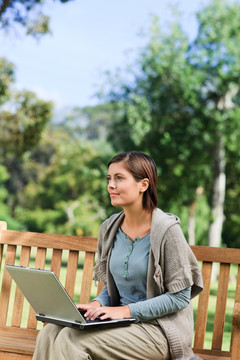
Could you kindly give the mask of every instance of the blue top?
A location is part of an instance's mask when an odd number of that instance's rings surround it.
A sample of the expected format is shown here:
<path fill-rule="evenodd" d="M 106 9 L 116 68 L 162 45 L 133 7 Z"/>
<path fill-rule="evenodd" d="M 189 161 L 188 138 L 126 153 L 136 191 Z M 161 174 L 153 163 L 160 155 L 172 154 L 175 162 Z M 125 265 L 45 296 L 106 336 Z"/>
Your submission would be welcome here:
<path fill-rule="evenodd" d="M 134 241 L 132 242 L 119 226 L 115 239 L 110 259 L 110 271 L 113 277 L 120 295 L 120 305 L 128 305 L 132 316 L 137 320 L 148 320 L 160 317 L 169 313 L 178 311 L 186 307 L 190 300 L 191 287 L 174 294 L 166 293 L 151 299 L 146 300 L 146 289 L 147 273 L 150 245 L 150 233 L 141 238 L 136 237 Z M 109 306 L 109 300 L 107 287 L 105 286 L 99 296 L 93 299 L 99 301 L 102 306 Z"/>

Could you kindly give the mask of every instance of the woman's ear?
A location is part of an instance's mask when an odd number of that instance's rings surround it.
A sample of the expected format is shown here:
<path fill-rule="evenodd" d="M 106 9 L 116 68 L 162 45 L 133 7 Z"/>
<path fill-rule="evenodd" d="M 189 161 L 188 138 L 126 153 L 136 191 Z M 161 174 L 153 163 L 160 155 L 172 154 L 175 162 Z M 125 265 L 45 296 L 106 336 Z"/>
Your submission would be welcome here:
<path fill-rule="evenodd" d="M 148 189 L 149 185 L 149 179 L 147 178 L 145 178 L 141 180 L 140 188 L 140 192 L 144 192 Z"/>

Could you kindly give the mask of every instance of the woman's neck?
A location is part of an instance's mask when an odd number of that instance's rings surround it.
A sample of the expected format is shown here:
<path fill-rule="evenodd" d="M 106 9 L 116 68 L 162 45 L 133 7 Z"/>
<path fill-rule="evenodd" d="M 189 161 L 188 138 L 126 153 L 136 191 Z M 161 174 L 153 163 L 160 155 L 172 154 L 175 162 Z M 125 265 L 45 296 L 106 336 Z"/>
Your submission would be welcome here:
<path fill-rule="evenodd" d="M 122 223 L 121 227 L 124 233 L 133 241 L 134 241 L 136 237 L 142 238 L 144 236 L 149 233 L 151 229 L 152 213 L 147 211 L 143 209 L 139 209 L 136 211 L 131 211 L 127 209 L 124 209 L 125 216 Z"/>
<path fill-rule="evenodd" d="M 139 210 L 140 209 L 133 211 L 135 210 L 132 210 L 124 209 L 125 217 L 125 221 L 130 225 L 135 226 L 133 225 L 138 225 L 144 222 L 149 222 L 149 220 L 151 221 L 152 214 L 149 212 L 143 209 Z"/>

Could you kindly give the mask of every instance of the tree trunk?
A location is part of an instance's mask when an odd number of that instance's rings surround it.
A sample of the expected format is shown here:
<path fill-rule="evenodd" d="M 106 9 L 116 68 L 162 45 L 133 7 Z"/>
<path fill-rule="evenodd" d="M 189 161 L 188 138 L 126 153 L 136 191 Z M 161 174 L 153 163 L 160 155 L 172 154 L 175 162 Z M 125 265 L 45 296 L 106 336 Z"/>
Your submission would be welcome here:
<path fill-rule="evenodd" d="M 225 170 L 225 153 L 224 142 L 221 136 L 216 148 L 214 159 L 213 184 L 211 206 L 211 221 L 209 229 L 208 238 L 208 246 L 220 246 L 221 244 L 222 224 L 223 226 L 224 215 L 223 211 L 225 196 L 226 177 Z"/>
<path fill-rule="evenodd" d="M 189 245 L 195 245 L 195 217 L 196 201 L 194 201 L 190 204 L 189 208 L 189 212 L 188 227 L 188 239 Z"/>
<path fill-rule="evenodd" d="M 196 220 L 195 213 L 196 215 L 197 202 L 198 198 L 202 196 L 204 192 L 204 188 L 201 186 L 196 187 L 195 198 L 189 206 L 189 210 L 188 229 L 188 239 L 189 245 L 195 245 L 196 241 L 195 236 L 196 238 L 195 231 L 196 224 L 195 218 Z"/>
<path fill-rule="evenodd" d="M 225 156 L 225 146 L 223 136 L 219 136 L 219 139 L 216 145 L 214 157 L 213 185 L 212 193 L 211 206 L 211 220 L 209 229 L 208 234 L 208 245 L 214 247 L 221 247 L 221 241 L 222 229 L 224 218 L 224 208 L 225 192 L 226 182 L 225 165 L 226 161 Z M 212 276 L 215 280 L 217 276 L 217 270 L 214 266 Z"/>
<path fill-rule="evenodd" d="M 11 0 L 5 0 L 2 2 L 0 2 L 0 18 L 1 20 L 1 16 L 6 10 L 8 6 L 9 8 L 9 6 L 11 2 Z"/>

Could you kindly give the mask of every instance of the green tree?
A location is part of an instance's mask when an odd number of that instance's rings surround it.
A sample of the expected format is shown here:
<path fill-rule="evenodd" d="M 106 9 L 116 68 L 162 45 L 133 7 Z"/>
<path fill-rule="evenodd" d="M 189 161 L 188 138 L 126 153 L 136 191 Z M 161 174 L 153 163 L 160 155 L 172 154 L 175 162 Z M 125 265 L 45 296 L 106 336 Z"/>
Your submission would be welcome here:
<path fill-rule="evenodd" d="M 227 152 L 229 151 L 240 154 L 239 150 L 240 136 L 240 127 L 238 106 L 240 98 L 240 49 L 237 45 L 240 40 L 240 5 L 236 2 L 233 3 L 226 0 L 217 1 L 213 0 L 206 8 L 197 15 L 199 23 L 199 30 L 198 35 L 194 43 L 191 47 L 191 53 L 190 60 L 193 67 L 204 74 L 204 80 L 202 84 L 201 98 L 201 102 L 205 105 L 202 110 L 202 117 L 207 118 L 209 123 L 208 130 L 213 144 L 212 149 L 212 176 L 210 197 L 211 213 L 211 219 L 208 242 L 212 246 L 219 246 L 220 242 L 224 217 L 225 187 L 226 189 L 226 170 Z"/>
<path fill-rule="evenodd" d="M 101 221 L 106 218 L 110 211 L 110 204 L 106 188 L 106 165 L 112 155 L 111 151 L 102 149 L 101 152 L 95 150 L 91 144 L 81 139 L 74 139 L 61 129 L 49 131 L 35 149 L 25 159 L 25 170 L 28 174 L 29 181 L 25 188 L 24 196 L 17 212 L 17 217 L 29 230 L 71 234 L 96 235 Z"/>
<path fill-rule="evenodd" d="M 0 106 L 7 101 L 10 97 L 10 90 L 9 85 L 14 82 L 15 76 L 14 69 L 14 65 L 6 60 L 5 58 L 0 58 Z"/>
<path fill-rule="evenodd" d="M 36 37 L 50 32 L 49 21 L 50 23 L 50 18 L 42 12 L 42 8 L 43 8 L 46 1 L 42 0 L 0 0 L 0 28 L 9 30 L 7 29 L 13 28 L 17 23 L 26 29 L 26 33 Z M 57 0 L 64 4 L 72 0 Z"/>
<path fill-rule="evenodd" d="M 45 127 L 52 115 L 52 108 L 53 104 L 50 102 L 46 102 L 39 99 L 34 93 L 24 90 L 16 93 L 12 93 L 12 97 L 8 104 L 9 110 L 1 110 L 0 117 L 1 132 L 0 139 L 2 148 L 1 153 L 5 158 L 13 154 L 15 158 L 20 158 L 24 153 L 34 147 L 39 141 Z"/>
<path fill-rule="evenodd" d="M 231 151 L 227 150 L 226 169 L 226 175 L 227 173 L 226 182 L 226 198 L 224 210 L 224 214 L 226 219 L 224 224 L 223 231 L 223 236 L 225 244 L 229 247 L 239 248 L 240 246 L 239 230 L 240 226 L 240 202 L 238 201 L 240 194 L 240 185 L 239 181 L 240 173 L 240 155 L 235 151 Z"/>
<path fill-rule="evenodd" d="M 108 129 L 112 122 L 113 116 L 116 116 L 115 112 L 111 104 L 107 103 L 94 106 L 83 107 L 83 108 L 76 107 L 70 110 L 69 112 L 64 118 L 59 125 L 59 129 L 61 128 L 68 132 L 72 136 L 76 139 L 83 139 L 93 141 L 105 141 L 107 137 L 108 133 Z"/>
<path fill-rule="evenodd" d="M 200 92 L 202 77 L 201 73 L 194 71 L 186 57 L 189 47 L 188 41 L 177 22 L 172 23 L 169 33 L 163 32 L 158 23 L 158 18 L 154 17 L 149 34 L 149 42 L 140 53 L 131 73 L 128 77 L 134 79 L 130 84 L 117 84 L 116 90 L 111 88 L 110 99 L 117 106 L 118 120 L 113 122 L 109 138 L 117 150 L 128 150 L 137 149 L 149 153 L 156 161 L 159 174 L 159 202 L 161 207 L 167 209 L 186 206 L 192 209 L 197 199 L 197 191 L 199 187 L 204 188 L 209 171 L 205 165 L 208 153 L 202 151 L 204 145 L 206 149 L 210 146 L 207 137 L 199 143 L 199 138 L 206 127 L 206 122 L 200 122 L 198 116 L 193 114 L 192 108 L 196 106 L 199 111 L 198 94 Z"/>
<path fill-rule="evenodd" d="M 1 221 L 6 221 L 9 229 L 17 229 L 21 228 L 20 224 L 16 220 L 11 217 L 9 209 L 5 202 L 8 197 L 8 192 L 6 188 L 5 183 L 9 177 L 9 173 L 8 175 L 7 170 L 3 165 L 0 164 L 0 207 Z"/>
<path fill-rule="evenodd" d="M 16 207 L 23 192 L 24 187 L 27 182 L 27 177 L 23 170 L 23 155 L 29 151 L 37 145 L 47 124 L 50 120 L 52 116 L 52 103 L 43 101 L 37 98 L 36 94 L 26 91 L 17 92 L 11 89 L 11 83 L 14 78 L 14 73 L 12 65 L 3 60 L 0 63 L 0 78 L 1 90 L 0 99 L 2 99 L 2 105 L 0 109 L 0 125 L 1 129 L 0 136 L 0 163 L 6 167 L 10 177 L 6 181 L 6 187 L 8 191 L 8 197 L 6 200 L 11 210 L 10 214 L 14 217 Z"/>
<path fill-rule="evenodd" d="M 240 5 L 225 0 L 213 1 L 197 15 L 199 31 L 195 40 L 192 44 L 183 33 L 178 20 L 169 26 L 169 31 L 162 31 L 155 17 L 151 26 L 148 44 L 142 49 L 131 71 L 127 70 L 127 75 L 122 82 L 117 81 L 117 86 L 112 88 L 107 98 L 117 106 L 117 111 L 121 116 L 113 124 L 109 139 L 117 150 L 130 150 L 134 148 L 148 152 L 156 160 L 159 172 L 160 205 L 165 208 L 187 205 L 193 213 L 200 189 L 204 189 L 209 202 L 210 214 L 203 222 L 208 223 L 210 218 L 209 245 L 220 246 L 223 220 L 223 208 L 225 197 L 225 166 L 229 151 L 239 154 L 239 113 L 237 106 L 239 99 L 240 53 L 237 44 L 239 43 Z"/>

